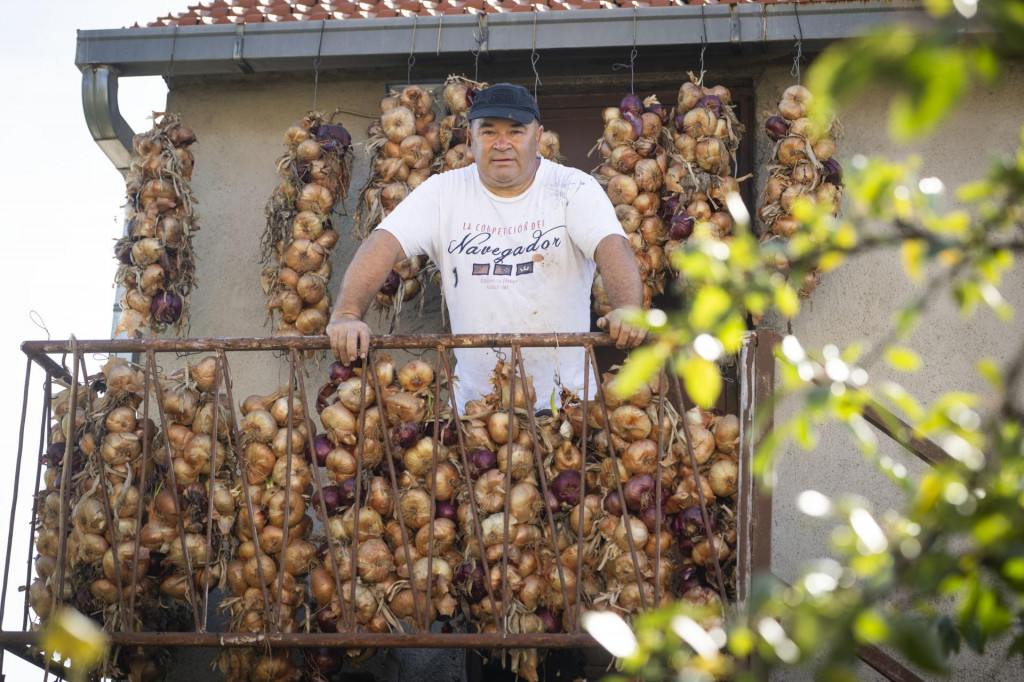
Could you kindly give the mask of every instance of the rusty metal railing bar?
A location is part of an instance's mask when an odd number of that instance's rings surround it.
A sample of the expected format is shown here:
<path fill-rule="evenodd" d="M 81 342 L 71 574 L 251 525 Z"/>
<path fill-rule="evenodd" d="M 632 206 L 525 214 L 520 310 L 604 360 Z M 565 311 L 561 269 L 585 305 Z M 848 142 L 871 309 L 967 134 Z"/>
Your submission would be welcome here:
<path fill-rule="evenodd" d="M 330 350 L 330 344 L 327 336 L 307 336 L 303 337 L 233 337 L 194 339 L 180 338 L 76 340 L 80 353 L 140 353 L 152 350 L 159 352 L 183 352 L 257 350 L 283 351 L 298 350 Z M 440 345 L 451 348 L 509 347 L 513 344 L 523 347 L 590 344 L 596 347 L 614 346 L 614 342 L 607 333 L 584 333 L 498 334 L 482 334 L 384 335 L 371 337 L 370 347 L 378 350 L 411 348 L 430 349 Z M 71 340 L 49 340 L 45 341 L 26 341 L 21 344 L 22 351 L 34 358 L 51 353 L 72 353 Z"/>
<path fill-rule="evenodd" d="M 506 453 L 505 487 L 504 494 L 504 525 L 501 580 L 502 584 L 502 612 L 501 619 L 502 627 L 501 632 L 508 635 L 508 613 L 509 609 L 508 590 L 508 557 L 510 546 L 510 507 L 512 484 L 513 454 L 513 443 L 512 432 L 515 424 L 516 370 L 514 359 L 517 352 L 518 346 L 513 343 L 511 350 L 513 360 L 510 374 L 507 437 L 505 445 Z M 524 376 L 524 395 L 529 403 L 529 393 Z M 498 459 L 500 467 L 500 453 Z"/>
<path fill-rule="evenodd" d="M 491 605 L 492 616 L 497 617 L 497 607 L 490 578 L 490 571 L 482 536 L 482 529 L 474 485 L 471 479 L 470 471 L 460 416 L 458 410 L 453 384 L 453 379 L 447 352 L 442 357 L 444 363 L 445 375 L 449 389 L 449 403 L 451 407 L 451 413 L 456 432 L 458 446 L 463 467 L 463 471 L 469 495 L 470 507 L 473 519 L 473 526 L 480 553 L 481 564 L 485 575 L 484 583 Z"/>
<path fill-rule="evenodd" d="M 133 633 L 116 632 L 107 634 L 111 646 L 141 646 L 146 647 L 169 646 L 185 646 L 209 648 L 226 647 L 278 647 L 307 648 L 324 647 L 347 648 L 534 648 L 544 649 L 587 648 L 599 646 L 590 635 L 563 633 L 556 637 L 546 634 L 450 633 L 440 636 L 435 633 L 273 633 L 258 634 L 242 633 L 137 632 Z M 20 632 L 0 631 L 0 646 L 6 647 L 38 644 L 43 634 L 38 631 Z"/>
<path fill-rule="evenodd" d="M 121 617 L 121 627 L 127 626 L 127 615 L 124 596 L 124 581 L 122 580 L 120 550 L 122 541 L 118 519 L 113 513 L 111 506 L 107 487 L 110 483 L 108 478 L 107 465 L 103 458 L 99 457 L 100 476 L 98 480 L 103 506 L 104 515 L 111 537 L 111 550 L 114 558 L 113 562 L 113 570 L 118 591 L 118 605 Z M 85 377 L 87 389 L 86 398 L 87 406 L 86 410 L 87 416 L 93 413 L 92 390 L 88 383 L 89 379 L 83 356 L 79 356 L 82 373 Z M 134 557 L 138 555 L 137 547 L 133 552 Z M 96 447 L 100 448 L 101 444 L 97 442 Z M 132 465 L 129 460 L 128 467 Z M 88 428 L 88 420 L 85 427 Z"/>
<path fill-rule="evenodd" d="M 577 538 L 576 604 L 575 602 L 573 628 L 576 633 L 582 632 L 580 621 L 582 606 L 582 601 L 581 597 L 583 578 L 582 568 L 583 564 L 583 544 L 584 514 L 581 512 L 578 525 Z M 586 469 L 588 442 L 588 423 L 586 418 L 583 418 L 581 428 L 581 440 L 580 444 L 581 456 L 580 472 L 581 476 L 580 489 L 580 497 L 581 503 L 585 499 L 587 486 L 586 481 Z M 584 359 L 583 412 L 585 417 L 588 407 L 589 388 L 590 378 L 590 363 Z"/>
<path fill-rule="evenodd" d="M 323 492 L 323 484 L 319 465 L 315 454 L 314 437 L 316 430 L 307 409 L 304 414 L 308 436 L 306 446 L 315 488 L 315 494 L 322 517 L 333 576 L 335 581 L 335 591 L 340 591 L 342 583 L 337 560 L 338 556 L 333 535 L 330 529 L 329 517 Z M 299 372 L 297 376 L 299 384 L 300 399 L 303 405 L 308 405 L 308 394 L 305 387 L 304 372 Z M 343 605 L 339 599 L 339 609 Z M 332 606 L 329 601 L 328 607 Z"/>
<path fill-rule="evenodd" d="M 699 473 L 686 415 L 688 410 L 685 394 L 682 389 L 677 374 L 671 373 L 672 380 L 680 397 L 680 403 L 683 410 L 683 434 L 691 465 L 700 507 L 703 524 L 715 570 L 719 595 L 722 601 L 723 608 L 728 602 L 726 595 L 723 575 L 714 538 L 714 534 L 711 528 L 706 502 L 701 483 L 701 477 Z"/>
<path fill-rule="evenodd" d="M 353 523 L 352 539 L 350 552 L 351 566 L 350 597 L 350 629 L 354 632 L 356 628 L 356 600 L 358 569 L 358 558 L 357 554 L 360 530 L 361 497 L 363 478 L 363 460 L 365 436 L 367 373 L 376 378 L 376 363 L 370 363 L 364 362 L 360 379 L 360 407 L 357 426 L 357 433 L 363 438 L 357 438 L 356 449 L 356 458 Z"/>
<path fill-rule="evenodd" d="M 156 394 L 161 398 L 159 413 L 166 452 L 167 466 L 167 472 L 171 487 L 178 530 L 178 540 L 181 544 L 185 567 L 188 591 L 190 600 L 193 605 L 192 611 L 195 628 L 198 632 L 200 628 L 199 614 L 194 606 L 197 601 L 196 589 L 193 578 L 191 560 L 188 550 L 181 509 L 180 490 L 177 484 L 177 478 L 173 464 L 173 451 L 169 438 L 167 421 L 163 405 L 163 393 L 157 371 L 154 349 L 148 349 L 146 353 L 146 368 L 152 375 Z"/>
<path fill-rule="evenodd" d="M 70 419 L 69 433 L 65 438 L 65 450 L 62 463 L 61 485 L 60 489 L 61 507 L 59 518 L 59 544 L 57 561 L 58 581 L 58 590 L 53 596 L 52 604 L 59 608 L 63 601 L 66 556 L 68 535 L 69 513 L 68 497 L 71 487 L 71 462 L 73 455 L 76 432 L 79 363 L 78 365 L 79 351 L 76 340 L 72 338 L 70 342 L 73 348 L 72 353 L 72 377 L 69 405 L 67 414 Z M 51 616 L 57 609 L 51 607 Z"/>
<path fill-rule="evenodd" d="M 280 553 L 280 560 L 276 578 L 277 586 L 276 619 L 278 631 L 282 630 L 284 607 L 282 600 L 286 569 L 287 548 L 289 540 L 290 519 L 291 483 L 294 423 L 294 415 L 295 353 L 294 348 L 289 352 L 289 379 L 287 397 L 288 402 L 286 411 L 287 425 L 284 501 L 282 542 Z M 303 415 L 307 406 L 303 405 Z M 275 481 L 276 486 L 281 484 Z"/>
<path fill-rule="evenodd" d="M 39 500 L 38 495 L 43 471 L 45 467 L 43 463 L 43 455 L 52 413 L 52 390 L 51 375 L 47 373 L 44 383 L 44 406 L 40 428 L 40 436 L 38 448 L 35 484 L 34 489 L 36 493 L 33 503 L 27 555 L 26 578 L 25 585 L 31 585 L 32 560 L 38 519 Z M 29 609 L 28 594 L 26 590 L 23 608 L 22 630 L 28 629 Z M 9 568 L 9 563 L 5 568 L 5 575 Z M 9 542 L 13 543 L 13 536 Z"/>
<path fill-rule="evenodd" d="M 663 485 L 662 481 L 663 467 L 662 461 L 665 448 L 665 431 L 664 426 L 667 377 L 663 366 L 659 371 L 658 377 L 659 381 L 657 418 L 658 422 L 657 455 L 655 478 L 655 506 L 656 510 L 655 523 L 655 539 L 654 588 L 654 602 L 656 608 L 660 603 L 660 575 L 662 551 L 662 544 L 663 494 Z"/>
<path fill-rule="evenodd" d="M 395 470 L 395 464 L 392 452 L 390 434 L 390 427 L 379 381 L 376 372 L 376 351 L 371 348 L 365 361 L 375 368 L 370 374 L 374 389 L 377 404 L 380 412 L 379 417 L 381 425 L 386 458 L 395 502 L 395 509 L 397 514 L 403 549 L 410 580 L 410 588 L 415 588 L 412 582 L 412 564 L 409 549 L 408 529 L 406 528 Z M 414 589 L 412 589 L 414 612 L 417 624 L 422 620 L 419 602 Z"/>
<path fill-rule="evenodd" d="M 217 562 L 213 560 L 213 548 L 212 537 L 214 502 L 218 472 L 217 455 L 219 440 L 219 417 L 221 409 L 220 398 L 220 362 L 214 361 L 213 418 L 211 433 L 210 471 L 207 483 L 207 495 L 208 499 L 206 540 L 207 548 L 207 559 L 204 573 L 204 587 L 202 631 L 207 632 L 209 608 L 209 591 L 212 568 Z"/>
<path fill-rule="evenodd" d="M 440 389 L 441 383 L 435 372 L 435 397 L 433 405 L 433 419 L 432 456 L 430 499 L 428 538 L 427 577 L 425 596 L 428 606 L 432 601 L 434 545 L 434 525 L 436 517 L 436 508 L 437 470 L 439 449 L 442 432 L 440 425 Z M 441 363 L 441 356 L 445 351 L 443 346 L 437 346 L 437 368 Z M 430 625 L 428 621 L 423 628 L 425 632 L 430 632 Z M 426 610 L 429 619 L 430 610 L 429 605 Z"/>
<path fill-rule="evenodd" d="M 601 381 L 596 380 L 599 375 L 599 369 L 596 356 L 591 346 L 587 346 L 587 354 L 589 362 L 592 363 L 599 402 L 603 418 L 603 422 L 608 433 L 608 442 L 609 458 L 612 463 L 612 476 L 615 482 L 622 513 L 620 521 L 623 524 L 632 561 L 640 598 L 642 610 L 647 610 L 647 602 L 645 592 L 643 588 L 644 583 L 641 576 L 639 563 L 630 521 L 629 511 L 624 494 L 619 469 L 620 460 L 615 448 L 612 437 L 611 423 Z M 583 419 L 587 420 L 590 416 L 584 412 Z"/>
<path fill-rule="evenodd" d="M 25 428 L 27 417 L 29 391 L 32 360 L 28 359 L 25 375 L 23 395 L 23 403 L 20 422 L 13 489 L 5 563 L 4 574 L 0 596 L 0 629 L 3 629 L 4 616 L 6 612 L 6 601 L 11 563 L 17 506 L 23 455 Z M 0 671 L 3 671 L 3 651 L 0 649 Z M 37 469 L 42 466 L 40 459 L 37 463 Z M 31 551 L 29 557 L 29 565 L 31 568 Z M 30 535 L 34 536 L 34 522 L 33 531 Z M 30 582 L 26 580 L 26 586 Z"/>
<path fill-rule="evenodd" d="M 151 437 L 156 434 L 150 434 L 149 421 L 151 379 L 148 372 L 144 372 L 143 417 L 142 460 L 140 465 L 138 486 L 140 506 L 136 514 L 136 527 L 135 534 L 136 550 L 133 557 L 132 572 L 132 584 L 129 599 L 129 609 L 132 620 L 131 631 L 135 631 L 139 623 L 135 613 L 136 594 L 138 583 L 138 564 L 141 545 L 141 533 L 146 487 L 146 477 Z"/>
<path fill-rule="evenodd" d="M 535 406 L 531 403 L 527 408 L 528 421 L 531 433 L 535 461 L 538 471 L 544 503 L 543 507 L 547 516 L 553 550 L 555 557 L 564 603 L 565 613 L 569 612 L 570 608 L 568 592 L 561 557 L 558 547 L 558 536 L 554 519 L 554 514 L 549 503 L 547 477 L 540 448 L 540 442 L 536 426 L 534 411 Z M 521 351 L 516 347 L 514 360 L 525 383 L 526 371 Z M 581 526 L 585 514 L 584 498 L 581 494 L 579 501 Z M 577 555 L 581 554 L 582 535 L 577 540 Z M 512 427 L 510 423 L 509 430 L 509 436 L 511 441 Z M 577 586 L 581 576 L 577 575 Z M 528 389 L 527 400 L 529 401 Z"/>
<path fill-rule="evenodd" d="M 271 604 L 268 587 L 263 568 L 262 558 L 264 554 L 260 545 L 254 510 L 248 477 L 246 461 L 237 426 L 237 421 L 234 409 L 234 403 L 230 371 L 225 351 L 217 348 L 217 355 L 224 368 L 226 380 L 225 384 L 227 394 L 231 429 L 236 451 L 236 471 L 241 482 L 254 544 L 254 555 L 256 559 L 257 574 L 259 578 L 265 609 L 269 609 Z"/>

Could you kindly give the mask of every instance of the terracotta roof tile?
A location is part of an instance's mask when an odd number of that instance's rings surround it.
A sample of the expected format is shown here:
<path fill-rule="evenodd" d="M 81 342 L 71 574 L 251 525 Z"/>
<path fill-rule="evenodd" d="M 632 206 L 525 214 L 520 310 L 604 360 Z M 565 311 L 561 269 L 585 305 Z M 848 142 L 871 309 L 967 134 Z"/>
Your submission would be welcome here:
<path fill-rule="evenodd" d="M 662 7 L 707 4 L 730 4 L 744 2 L 770 3 L 783 2 L 788 0 L 211 0 L 189 5 L 185 11 L 160 17 L 145 25 L 149 27 L 207 25 L 230 23 L 250 23 L 309 20 L 313 21 L 370 18 L 428 16 L 509 12 L 611 9 L 619 7 Z M 814 2 L 819 0 L 795 0 L 799 2 Z"/>

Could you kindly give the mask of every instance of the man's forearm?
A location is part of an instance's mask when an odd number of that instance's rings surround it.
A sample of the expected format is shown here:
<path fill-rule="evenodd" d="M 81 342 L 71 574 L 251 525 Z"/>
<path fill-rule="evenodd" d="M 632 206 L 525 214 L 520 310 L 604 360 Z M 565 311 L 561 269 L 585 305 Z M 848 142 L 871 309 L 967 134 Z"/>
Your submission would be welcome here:
<path fill-rule="evenodd" d="M 404 258 L 404 254 L 396 238 L 386 231 L 376 230 L 370 236 L 358 249 L 344 275 L 331 318 L 352 317 L 361 319 L 385 281 L 393 265 Z"/>
<path fill-rule="evenodd" d="M 643 303 L 643 290 L 635 258 L 627 240 L 614 234 L 603 238 L 595 250 L 595 261 L 599 268 L 606 293 L 613 309 L 629 307 L 641 307 Z"/>

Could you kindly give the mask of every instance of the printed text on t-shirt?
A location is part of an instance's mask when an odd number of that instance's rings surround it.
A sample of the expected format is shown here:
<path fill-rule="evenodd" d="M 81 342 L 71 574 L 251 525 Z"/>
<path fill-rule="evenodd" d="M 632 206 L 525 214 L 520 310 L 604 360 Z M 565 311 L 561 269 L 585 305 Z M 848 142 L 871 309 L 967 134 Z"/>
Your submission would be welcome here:
<path fill-rule="evenodd" d="M 483 255 L 492 255 L 495 263 L 501 263 L 505 258 L 559 247 L 562 243 L 561 237 L 548 235 L 555 230 L 564 229 L 566 225 L 560 225 L 546 230 L 536 229 L 526 238 L 532 240 L 528 243 L 509 247 L 505 246 L 493 246 L 488 244 L 493 235 L 489 233 L 476 233 L 466 234 L 459 240 L 450 240 L 448 247 L 448 254 Z"/>

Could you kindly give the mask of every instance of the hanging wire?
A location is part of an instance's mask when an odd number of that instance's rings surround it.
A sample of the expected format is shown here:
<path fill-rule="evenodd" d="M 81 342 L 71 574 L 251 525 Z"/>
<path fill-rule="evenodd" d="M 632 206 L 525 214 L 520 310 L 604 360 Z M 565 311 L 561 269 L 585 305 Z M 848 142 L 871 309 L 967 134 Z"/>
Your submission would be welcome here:
<path fill-rule="evenodd" d="M 441 40 L 441 33 L 443 24 L 443 20 L 444 14 L 438 15 L 439 20 L 437 36 L 437 43 L 436 47 L 435 56 L 440 56 Z"/>
<path fill-rule="evenodd" d="M 535 77 L 533 92 L 534 98 L 536 100 L 538 87 L 541 83 L 537 67 L 540 57 L 539 53 L 536 50 L 536 40 L 537 18 L 538 12 L 534 8 L 533 35 L 533 41 L 530 61 Z"/>
<path fill-rule="evenodd" d="M 176 47 L 176 41 L 179 25 L 175 24 L 172 36 L 172 40 L 166 82 L 169 90 L 170 89 L 174 70 L 174 62 Z"/>
<path fill-rule="evenodd" d="M 312 110 L 316 112 L 317 106 L 318 87 L 319 73 L 319 67 L 321 63 L 321 58 L 322 44 L 326 20 L 322 18 L 316 58 L 315 58 L 313 63 L 314 71 L 314 89 Z"/>
<path fill-rule="evenodd" d="M 637 47 L 636 31 L 637 25 L 637 6 L 633 7 L 633 40 L 629 63 L 616 63 L 612 65 L 612 70 L 615 71 L 626 68 L 630 68 L 630 93 L 634 95 L 635 71 L 635 61 L 638 54 Z"/>
<path fill-rule="evenodd" d="M 701 7 L 702 31 L 700 61 L 700 78 L 703 83 L 703 77 L 705 70 L 705 54 L 707 47 L 707 31 L 705 10 L 705 6 L 703 3 Z"/>
<path fill-rule="evenodd" d="M 42 317 L 36 310 L 29 310 L 29 317 L 32 322 L 46 333 L 47 341 L 51 340 L 51 334 Z"/>
<path fill-rule="evenodd" d="M 794 12 L 797 23 L 798 35 L 794 35 L 796 54 L 791 71 L 791 75 L 795 76 L 797 80 L 797 84 L 800 85 L 801 77 L 801 73 L 800 64 L 802 60 L 802 39 L 803 41 L 802 30 L 798 9 L 798 4 L 794 4 Z"/>
<path fill-rule="evenodd" d="M 486 42 L 487 38 L 486 34 L 487 32 L 485 21 L 486 21 L 486 14 L 480 14 L 478 17 L 478 25 L 479 31 L 474 34 L 474 38 L 477 48 L 469 50 L 474 57 L 474 81 L 479 82 L 479 59 L 482 45 Z"/>
<path fill-rule="evenodd" d="M 407 61 L 407 85 L 411 85 L 411 72 L 416 61 L 414 54 L 416 37 L 416 33 L 418 25 L 418 15 L 413 15 L 414 21 L 409 55 Z"/>

